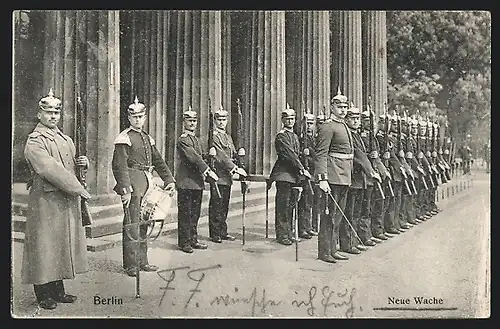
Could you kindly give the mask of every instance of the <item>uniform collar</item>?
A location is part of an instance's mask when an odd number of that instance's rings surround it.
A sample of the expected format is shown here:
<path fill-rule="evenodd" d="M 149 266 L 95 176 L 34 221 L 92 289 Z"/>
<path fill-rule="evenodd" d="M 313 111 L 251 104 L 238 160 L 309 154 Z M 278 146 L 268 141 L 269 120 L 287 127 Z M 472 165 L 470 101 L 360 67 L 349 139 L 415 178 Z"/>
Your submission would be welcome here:
<path fill-rule="evenodd" d="M 183 130 L 185 131 L 183 133 L 189 136 L 195 136 L 195 133 L 191 131 L 187 130 Z"/>
<path fill-rule="evenodd" d="M 283 127 L 283 130 L 288 132 L 292 132 L 293 134 L 293 129 L 289 128 Z"/>
<path fill-rule="evenodd" d="M 331 114 L 330 119 L 331 119 L 337 122 L 343 123 L 345 122 L 344 119 L 343 119 L 339 117 L 334 114 Z"/>
<path fill-rule="evenodd" d="M 53 138 L 56 134 L 58 134 L 64 138 L 65 138 L 65 136 L 60 130 L 57 126 L 53 129 L 46 126 L 39 122 L 35 128 L 34 131 L 37 131 L 43 135 Z"/>
<path fill-rule="evenodd" d="M 130 126 L 129 129 L 140 133 L 144 131 L 141 129 L 136 128 L 132 126 Z"/>
<path fill-rule="evenodd" d="M 216 127 L 216 132 L 221 133 L 226 133 L 226 130 L 225 129 L 217 128 Z"/>

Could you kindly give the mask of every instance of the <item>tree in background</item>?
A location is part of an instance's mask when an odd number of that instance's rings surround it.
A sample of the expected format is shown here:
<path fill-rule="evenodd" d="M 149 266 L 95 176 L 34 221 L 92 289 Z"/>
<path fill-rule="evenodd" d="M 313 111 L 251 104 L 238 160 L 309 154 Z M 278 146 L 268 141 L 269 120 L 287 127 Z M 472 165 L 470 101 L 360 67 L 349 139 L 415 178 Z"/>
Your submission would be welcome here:
<path fill-rule="evenodd" d="M 389 107 L 398 106 L 413 114 L 418 109 L 421 114 L 436 115 L 447 115 L 451 128 L 452 137 L 461 144 L 467 133 L 483 132 L 473 138 L 479 143 L 485 142 L 490 134 L 491 90 L 491 13 L 484 11 L 393 11 L 387 13 L 388 43 Z"/>

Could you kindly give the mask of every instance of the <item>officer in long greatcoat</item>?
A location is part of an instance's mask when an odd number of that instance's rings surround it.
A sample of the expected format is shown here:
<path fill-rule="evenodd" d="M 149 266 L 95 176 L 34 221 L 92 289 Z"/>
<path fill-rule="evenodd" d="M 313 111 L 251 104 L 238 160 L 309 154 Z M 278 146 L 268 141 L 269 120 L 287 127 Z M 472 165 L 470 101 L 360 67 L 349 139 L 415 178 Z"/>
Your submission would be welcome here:
<path fill-rule="evenodd" d="M 352 138 L 351 134 L 344 120 L 348 106 L 347 97 L 341 94 L 339 89 L 337 95 L 332 98 L 331 105 L 331 116 L 329 120 L 319 126 L 316 142 L 316 149 L 315 174 L 320 188 L 325 195 L 326 204 L 328 211 L 322 212 L 320 220 L 320 229 L 318 237 L 318 258 L 324 262 L 334 263 L 338 260 L 348 260 L 347 256 L 341 254 L 337 249 L 337 241 L 339 237 L 341 221 L 344 221 L 341 211 L 345 210 L 348 188 L 351 183 L 351 177 L 353 165 L 354 150 Z"/>
<path fill-rule="evenodd" d="M 209 180 L 215 183 L 219 180 L 218 176 L 209 166 L 204 160 L 202 156 L 202 149 L 195 133 L 198 117 L 197 112 L 190 109 L 183 113 L 183 120 L 184 130 L 177 141 L 177 148 L 178 164 L 175 178 L 178 194 L 178 248 L 185 253 L 193 253 L 193 249 L 207 249 L 207 245 L 199 242 L 198 239 L 197 227 L 201 212 L 202 195 L 205 187 L 205 180 Z"/>
<path fill-rule="evenodd" d="M 63 133 L 57 126 L 61 116 L 62 101 L 54 96 L 51 88 L 48 96 L 41 99 L 37 116 L 39 121 L 32 133 L 29 134 L 24 153 L 32 176 L 28 184 L 29 194 L 22 267 L 22 283 L 33 284 L 36 297 L 40 307 L 46 309 L 53 309 L 57 307 L 57 302 L 72 303 L 76 300 L 76 296 L 65 293 L 63 279 L 74 279 L 75 275 L 88 271 L 86 253 L 86 239 L 81 214 L 81 198 L 89 199 L 90 195 L 78 180 L 75 173 L 78 166 L 88 168 L 89 162 L 85 155 L 75 158 L 76 152 L 75 146 L 71 138 Z"/>
<path fill-rule="evenodd" d="M 236 239 L 227 233 L 227 220 L 233 175 L 236 174 L 241 177 L 246 177 L 247 173 L 243 168 L 239 168 L 235 163 L 237 154 L 232 138 L 226 131 L 228 112 L 222 109 L 214 112 L 215 124 L 216 128 L 213 133 L 213 146 L 216 150 L 215 161 L 215 170 L 219 179 L 217 182 L 221 197 L 220 199 L 212 193 L 210 194 L 209 207 L 209 234 L 212 241 L 216 243 L 220 243 L 224 240 L 234 241 Z"/>
<path fill-rule="evenodd" d="M 311 178 L 310 174 L 304 167 L 300 160 L 300 145 L 298 137 L 293 130 L 296 116 L 294 110 L 288 107 L 282 111 L 281 116 L 283 127 L 277 134 L 275 138 L 275 146 L 278 157 L 272 169 L 269 179 L 268 188 L 272 182 L 276 182 L 275 211 L 275 229 L 277 242 L 284 245 L 291 245 L 294 240 L 291 224 L 292 225 L 293 211 L 302 191 L 302 180 Z"/>
<path fill-rule="evenodd" d="M 134 102 L 128 108 L 128 118 L 130 125 L 117 136 L 114 142 L 115 147 L 112 162 L 112 169 L 116 184 L 113 190 L 121 196 L 124 212 L 123 232 L 122 236 L 123 266 L 128 276 L 137 276 L 137 266 L 143 271 L 156 271 L 158 267 L 149 263 L 147 253 L 147 241 L 141 242 L 133 241 L 140 237 L 145 238 L 147 230 L 147 225 L 131 225 L 139 222 L 142 199 L 152 182 L 152 170 L 156 171 L 163 181 L 165 190 L 172 194 L 175 190 L 175 181 L 170 170 L 155 145 L 154 139 L 143 130 L 146 118 L 146 106 L 135 97 Z M 136 252 L 138 260 L 139 264 L 136 263 Z"/>

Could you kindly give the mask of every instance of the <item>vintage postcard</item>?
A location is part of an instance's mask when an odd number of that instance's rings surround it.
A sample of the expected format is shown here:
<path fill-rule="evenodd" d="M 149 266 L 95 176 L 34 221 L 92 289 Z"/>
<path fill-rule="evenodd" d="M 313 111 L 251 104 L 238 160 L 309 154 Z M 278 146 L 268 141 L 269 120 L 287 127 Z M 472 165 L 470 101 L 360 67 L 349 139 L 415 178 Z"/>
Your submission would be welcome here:
<path fill-rule="evenodd" d="M 491 313 L 490 157 L 491 147 L 491 12 L 481 11 L 399 11 L 65 10 L 22 10 L 12 11 L 12 232 L 11 315 L 15 318 L 399 318 L 489 318 Z"/>

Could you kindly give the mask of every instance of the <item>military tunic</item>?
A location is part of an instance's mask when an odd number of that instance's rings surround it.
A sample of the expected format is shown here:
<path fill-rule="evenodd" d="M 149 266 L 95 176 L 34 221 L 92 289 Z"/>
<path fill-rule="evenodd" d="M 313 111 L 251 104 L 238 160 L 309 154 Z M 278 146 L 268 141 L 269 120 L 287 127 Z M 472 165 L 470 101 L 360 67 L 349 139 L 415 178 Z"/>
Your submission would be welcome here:
<path fill-rule="evenodd" d="M 155 145 L 154 139 L 142 130 L 130 127 L 122 131 L 116 138 L 114 142 L 115 147 L 112 162 L 112 169 L 116 182 L 114 189 L 115 192 L 120 195 L 131 193 L 131 199 L 127 210 L 124 206 L 125 215 L 123 225 L 122 245 L 123 255 L 123 268 L 128 269 L 135 268 L 137 265 L 142 266 L 149 264 L 147 254 L 147 242 L 142 242 L 138 244 L 131 239 L 138 239 L 139 233 L 141 238 L 146 237 L 147 226 L 143 225 L 138 229 L 136 225 L 128 226 L 125 225 L 136 223 L 140 220 L 140 210 L 142 199 L 149 187 L 150 181 L 152 177 L 151 173 L 153 169 L 157 172 L 166 185 L 175 181 L 170 170 Z M 136 264 L 135 252 L 138 252 L 139 263 L 140 264 Z"/>
<path fill-rule="evenodd" d="M 223 238 L 227 236 L 227 218 L 232 185 L 233 181 L 232 176 L 237 168 L 234 162 L 237 154 L 232 138 L 225 130 L 215 129 L 213 135 L 213 146 L 216 150 L 215 163 L 215 171 L 219 178 L 217 183 L 221 196 L 220 200 L 216 195 L 215 191 L 211 191 L 209 203 L 209 236 L 212 238 Z"/>
<path fill-rule="evenodd" d="M 298 137 L 291 129 L 284 128 L 278 132 L 275 138 L 275 146 L 278 157 L 272 169 L 269 179 L 271 183 L 275 180 L 277 190 L 275 198 L 275 228 L 277 241 L 293 238 L 291 225 L 293 216 L 293 210 L 297 201 L 297 197 L 293 192 L 292 188 L 295 186 L 300 186 L 303 179 L 301 172 L 305 169 L 300 160 L 300 145 Z"/>
<path fill-rule="evenodd" d="M 332 195 L 340 208 L 344 211 L 346 205 L 347 193 L 348 188 L 351 183 L 351 179 L 353 164 L 354 150 L 351 132 L 343 120 L 333 116 L 331 120 L 327 121 L 319 126 L 316 144 L 315 176 L 318 181 L 326 180 L 330 185 Z M 329 255 L 332 256 L 337 252 L 337 241 L 340 235 L 346 232 L 340 232 L 340 225 L 344 220 L 340 211 L 337 210 L 337 206 L 330 196 L 325 196 L 328 201 L 329 214 L 325 214 L 323 210 L 320 219 L 320 229 L 318 237 L 318 258 L 323 259 Z"/>
<path fill-rule="evenodd" d="M 84 190 L 75 174 L 76 165 L 75 160 L 75 147 L 71 138 L 63 133 L 57 128 L 53 130 L 39 123 L 28 137 L 24 150 L 24 154 L 32 175 L 31 179 L 27 212 L 22 267 L 22 283 L 39 285 L 66 279 L 74 279 L 76 274 L 83 273 L 88 270 L 86 253 L 86 241 L 84 228 L 82 225 L 80 195 Z"/>
<path fill-rule="evenodd" d="M 190 131 L 184 131 L 177 140 L 177 148 L 178 164 L 176 172 L 176 184 L 178 192 L 178 246 L 181 248 L 198 243 L 197 234 L 197 227 L 201 211 L 202 194 L 205 186 L 205 178 L 207 173 L 210 169 L 207 163 L 203 160 L 201 147 L 198 139 L 194 133 Z"/>

